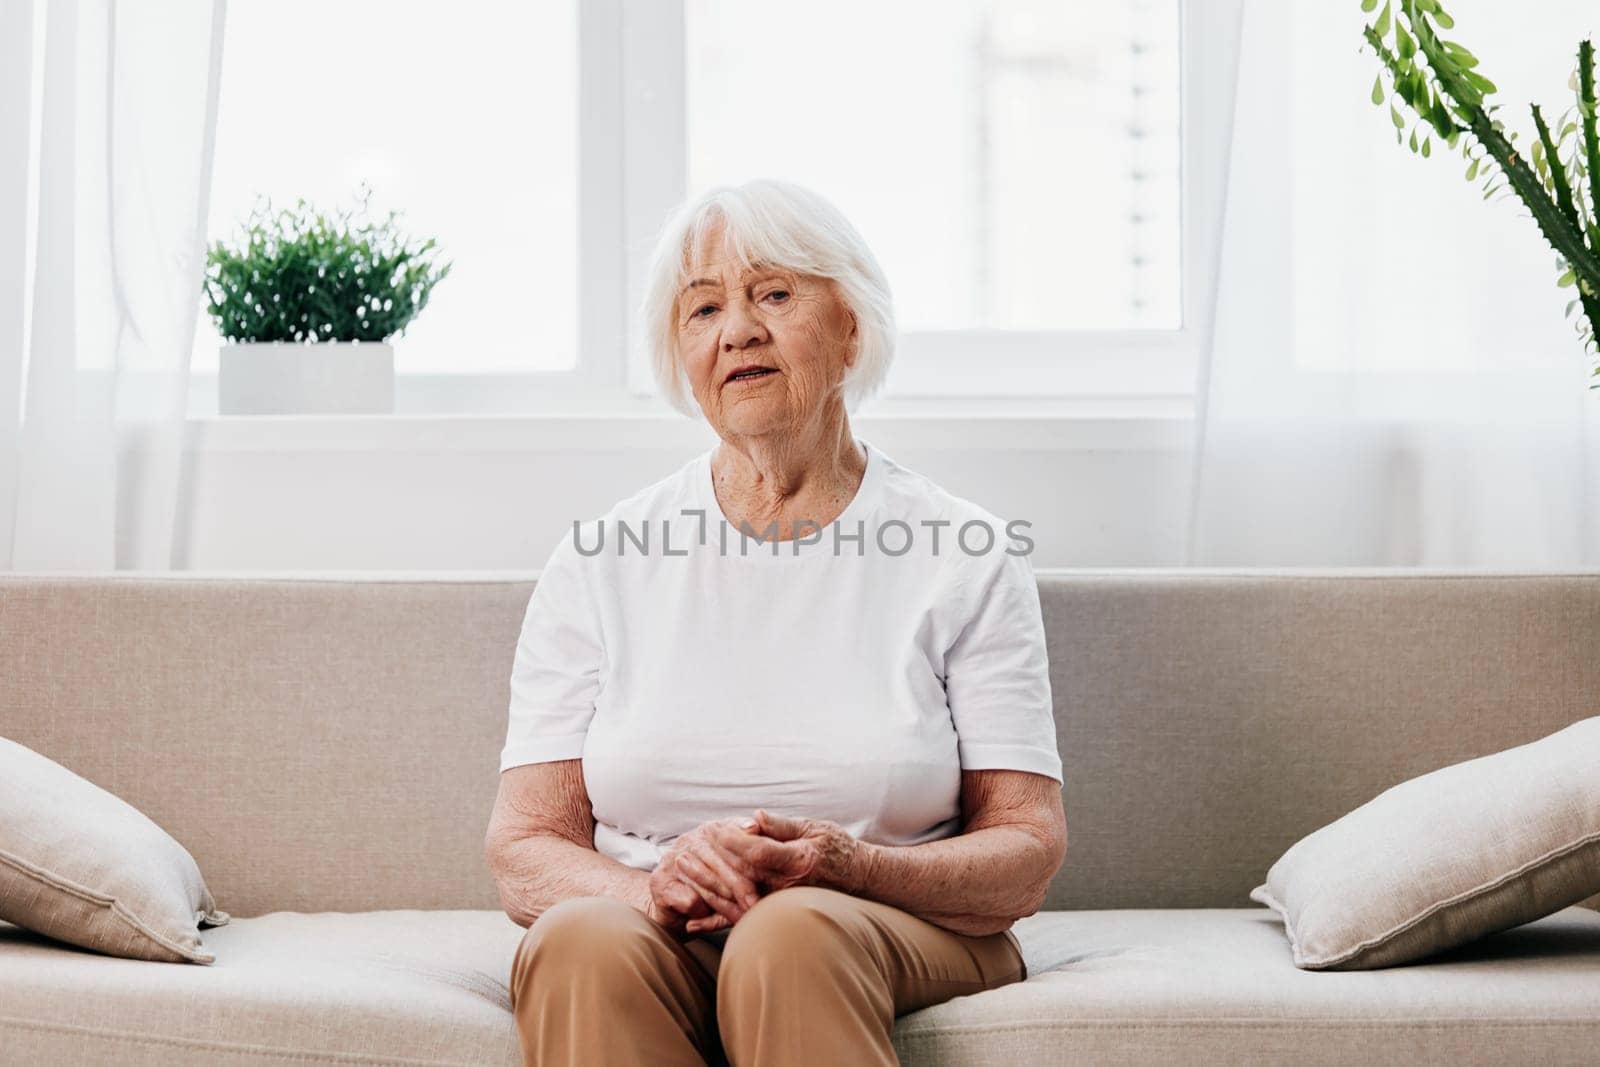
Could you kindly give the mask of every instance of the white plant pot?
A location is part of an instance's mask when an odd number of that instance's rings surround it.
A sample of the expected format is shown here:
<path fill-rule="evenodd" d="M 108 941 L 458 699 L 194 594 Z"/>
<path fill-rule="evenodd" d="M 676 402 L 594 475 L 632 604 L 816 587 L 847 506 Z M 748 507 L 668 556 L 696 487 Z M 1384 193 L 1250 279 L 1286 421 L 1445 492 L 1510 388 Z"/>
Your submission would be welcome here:
<path fill-rule="evenodd" d="M 388 414 L 393 412 L 394 374 L 394 352 L 391 344 L 370 342 L 329 342 L 315 343 L 274 342 L 224 345 L 220 350 L 219 381 L 219 415 L 306 414 Z"/>

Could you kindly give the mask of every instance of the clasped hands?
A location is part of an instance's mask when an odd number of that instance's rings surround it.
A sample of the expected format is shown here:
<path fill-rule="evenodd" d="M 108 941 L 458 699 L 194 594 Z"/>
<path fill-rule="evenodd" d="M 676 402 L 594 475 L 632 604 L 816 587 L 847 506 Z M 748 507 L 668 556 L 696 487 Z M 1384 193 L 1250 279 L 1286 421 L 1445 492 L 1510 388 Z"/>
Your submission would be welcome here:
<path fill-rule="evenodd" d="M 794 885 L 848 886 L 859 859 L 860 841 L 837 824 L 824 820 L 790 818 L 758 810 L 753 816 L 709 821 L 675 839 L 649 877 L 649 917 L 673 933 L 685 937 L 729 928 L 765 894 Z"/>

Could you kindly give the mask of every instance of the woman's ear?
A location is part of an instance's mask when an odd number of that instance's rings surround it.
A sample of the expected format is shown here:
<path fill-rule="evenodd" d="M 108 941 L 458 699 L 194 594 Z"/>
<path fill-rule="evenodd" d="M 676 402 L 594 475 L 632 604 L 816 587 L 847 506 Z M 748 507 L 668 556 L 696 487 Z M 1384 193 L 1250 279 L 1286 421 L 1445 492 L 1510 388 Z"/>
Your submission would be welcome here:
<path fill-rule="evenodd" d="M 848 353 L 846 357 L 846 364 L 848 368 L 853 366 L 859 354 L 860 343 L 857 317 L 853 310 L 848 311 L 849 327 L 846 337 L 848 344 Z"/>

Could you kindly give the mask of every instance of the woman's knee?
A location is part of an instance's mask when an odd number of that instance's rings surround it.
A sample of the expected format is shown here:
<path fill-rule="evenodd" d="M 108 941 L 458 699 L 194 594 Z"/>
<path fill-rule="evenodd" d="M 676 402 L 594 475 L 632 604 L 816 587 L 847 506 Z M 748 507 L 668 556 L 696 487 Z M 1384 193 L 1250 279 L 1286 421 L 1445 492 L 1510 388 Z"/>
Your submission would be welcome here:
<path fill-rule="evenodd" d="M 759 900 L 732 928 L 724 948 L 721 966 L 724 972 L 731 966 L 736 970 L 751 962 L 794 961 L 813 956 L 835 956 L 854 941 L 843 917 L 850 899 L 847 894 L 819 887 L 798 886 L 777 891 Z"/>
<path fill-rule="evenodd" d="M 715 1049 L 715 1018 L 710 1014 L 711 980 L 676 944 L 669 933 L 639 910 L 611 898 L 571 898 L 549 908 L 525 932 L 513 966 L 512 1009 L 527 1062 L 575 1063 L 705 1062 L 705 1050 Z"/>
<path fill-rule="evenodd" d="M 892 1019 L 893 998 L 851 896 L 818 887 L 792 887 L 761 898 L 733 927 L 723 949 L 717 981 L 717 1013 L 724 1042 L 734 1063 L 761 1063 L 775 1048 L 811 1048 L 813 1042 L 834 1043 L 846 1034 L 862 1048 L 884 1049 Z M 870 1057 L 872 1062 L 892 1062 L 892 1053 Z M 830 1037 L 814 1033 L 815 1027 L 827 1028 Z"/>
<path fill-rule="evenodd" d="M 626 938 L 639 930 L 633 919 L 648 924 L 648 919 L 636 909 L 620 901 L 605 897 L 589 896 L 568 898 L 547 908 L 523 935 L 537 945 L 560 944 L 575 940 L 585 944 L 608 937 Z"/>
<path fill-rule="evenodd" d="M 636 953 L 629 950 L 650 938 L 652 922 L 635 908 L 619 901 L 602 897 L 579 897 L 566 899 L 548 908 L 528 927 L 517 950 L 513 967 L 512 994 L 514 1000 L 531 982 L 549 980 L 565 983 L 576 970 L 590 973 L 631 960 Z"/>

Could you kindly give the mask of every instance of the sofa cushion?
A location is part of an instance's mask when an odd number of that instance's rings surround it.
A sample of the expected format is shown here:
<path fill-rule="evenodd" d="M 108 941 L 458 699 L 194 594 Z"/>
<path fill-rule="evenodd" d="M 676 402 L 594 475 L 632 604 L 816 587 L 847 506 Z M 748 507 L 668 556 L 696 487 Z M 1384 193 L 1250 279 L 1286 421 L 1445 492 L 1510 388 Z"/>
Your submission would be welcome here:
<path fill-rule="evenodd" d="M 226 924 L 229 915 L 218 910 L 193 858 L 178 842 L 136 808 L 65 767 L 18 743 L 0 736 L 0 919 L 75 945 L 110 955 L 151 961 L 209 963 L 213 960 L 202 944 L 199 926 Z"/>
<path fill-rule="evenodd" d="M 499 911 L 395 911 L 360 913 L 272 913 L 234 921 L 207 934 L 217 961 L 208 968 L 182 968 L 91 955 L 0 925 L 0 1063 L 101 1063 L 132 1067 L 316 1064 L 517 1065 L 521 1063 L 506 983 L 522 929 Z"/>
<path fill-rule="evenodd" d="M 1532 742 L 1442 768 L 1397 784 L 1349 813 L 1296 842 L 1271 867 L 1264 882 L 1249 895 L 1281 915 L 1297 966 L 1312 969 L 1365 969 L 1415 960 L 1568 907 L 1600 891 L 1600 717 L 1591 717 Z"/>
<path fill-rule="evenodd" d="M 1014 985 L 955 1000 L 902 1017 L 894 1040 L 902 1062 L 925 1065 L 1006 1063 L 1123 1065 L 1281 1063 L 1342 1065 L 1362 1062 L 1448 1065 L 1502 1063 L 1592 1064 L 1600 1041 L 1600 913 L 1575 907 L 1434 957 L 1428 963 L 1363 972 L 1308 971 L 1294 967 L 1276 917 L 1266 908 L 1049 912 L 1024 919 L 1032 939 L 1053 941 L 1065 949 L 1066 964 Z"/>
<path fill-rule="evenodd" d="M 1041 940 L 1062 946 L 1063 966 L 1017 983 L 902 1017 L 894 1035 L 903 1062 L 911 1064 L 1345 1062 L 1359 1054 L 1396 1062 L 1581 1062 L 1600 1041 L 1600 913 L 1574 908 L 1454 951 L 1426 965 L 1360 973 L 1312 972 L 1294 968 L 1275 917 L 1265 908 L 1051 912 L 1023 920 Z M 391 911 L 362 913 L 275 913 L 237 920 L 211 934 L 217 961 L 211 968 L 174 968 L 90 955 L 0 924 L 0 1047 L 21 1062 L 113 1062 L 126 1067 L 215 1064 L 225 1067 L 282 1067 L 284 1063 L 505 1065 L 521 1063 L 506 984 L 522 929 L 494 911 Z"/>

